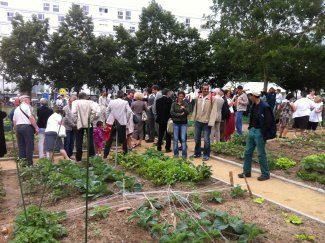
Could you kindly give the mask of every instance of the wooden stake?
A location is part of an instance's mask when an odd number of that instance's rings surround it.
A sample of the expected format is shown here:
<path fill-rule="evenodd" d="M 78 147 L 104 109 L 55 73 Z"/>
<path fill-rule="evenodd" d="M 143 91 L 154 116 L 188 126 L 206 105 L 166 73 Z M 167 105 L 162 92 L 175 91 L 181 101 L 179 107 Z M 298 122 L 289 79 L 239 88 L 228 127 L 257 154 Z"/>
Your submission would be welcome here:
<path fill-rule="evenodd" d="M 246 176 L 244 175 L 245 182 L 247 186 L 247 188 L 249 192 L 250 197 L 253 198 L 253 195 L 250 187 L 247 180 Z"/>
<path fill-rule="evenodd" d="M 229 171 L 229 175 L 231 187 L 232 186 L 233 188 L 234 184 L 233 173 L 232 171 Z"/>

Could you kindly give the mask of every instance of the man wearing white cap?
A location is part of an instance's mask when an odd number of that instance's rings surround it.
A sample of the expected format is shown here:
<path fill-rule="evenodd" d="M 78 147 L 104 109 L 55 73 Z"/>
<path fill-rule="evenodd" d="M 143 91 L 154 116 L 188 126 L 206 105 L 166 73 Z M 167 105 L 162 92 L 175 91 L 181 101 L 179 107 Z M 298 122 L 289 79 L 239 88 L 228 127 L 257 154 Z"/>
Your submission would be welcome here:
<path fill-rule="evenodd" d="M 15 110 L 13 118 L 14 129 L 16 130 L 18 143 L 19 157 L 21 159 L 27 159 L 27 166 L 32 166 L 33 162 L 32 157 L 33 159 L 34 141 L 34 133 L 37 133 L 39 129 L 36 123 L 36 121 L 31 109 L 30 102 L 30 97 L 26 95 L 22 95 L 19 99 L 21 104 Z"/>
<path fill-rule="evenodd" d="M 250 118 L 248 130 L 249 130 L 244 154 L 244 164 L 243 173 L 238 174 L 238 178 L 251 177 L 251 168 L 253 153 L 256 146 L 257 148 L 259 162 L 261 170 L 261 175 L 257 179 L 260 181 L 268 180 L 270 178 L 270 174 L 267 161 L 265 149 L 266 140 L 270 139 L 275 138 L 276 134 L 276 126 L 274 116 L 271 107 L 265 102 L 260 99 L 261 93 L 262 92 L 253 90 L 249 92 L 250 94 L 250 98 L 253 104 L 250 115 Z"/>

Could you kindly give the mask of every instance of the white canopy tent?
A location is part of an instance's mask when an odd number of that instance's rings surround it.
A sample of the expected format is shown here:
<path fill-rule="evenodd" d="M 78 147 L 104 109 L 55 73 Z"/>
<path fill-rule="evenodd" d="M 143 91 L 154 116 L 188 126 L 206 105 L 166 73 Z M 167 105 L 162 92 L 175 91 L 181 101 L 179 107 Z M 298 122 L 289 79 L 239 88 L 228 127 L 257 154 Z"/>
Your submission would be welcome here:
<path fill-rule="evenodd" d="M 244 90 L 248 91 L 251 90 L 257 90 L 262 91 L 264 88 L 264 82 L 229 82 L 222 88 L 225 89 L 233 89 L 240 85 L 242 85 Z M 287 91 L 275 83 L 268 83 L 268 85 L 267 90 L 269 90 L 272 86 L 275 90 L 277 89 L 281 89 L 281 93 L 285 93 Z"/>

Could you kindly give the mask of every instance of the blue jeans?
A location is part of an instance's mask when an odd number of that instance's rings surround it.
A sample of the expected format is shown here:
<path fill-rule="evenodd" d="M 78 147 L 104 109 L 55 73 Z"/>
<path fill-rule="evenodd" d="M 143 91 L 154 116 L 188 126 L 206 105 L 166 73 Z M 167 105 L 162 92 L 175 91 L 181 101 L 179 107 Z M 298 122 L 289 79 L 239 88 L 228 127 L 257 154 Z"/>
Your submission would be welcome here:
<path fill-rule="evenodd" d="M 265 149 L 265 141 L 262 134 L 261 129 L 251 128 L 250 127 L 248 134 L 244 155 L 244 172 L 247 176 L 247 174 L 251 174 L 251 167 L 253 154 L 255 147 L 257 147 L 258 157 L 262 176 L 268 177 L 270 174 L 267 161 Z"/>
<path fill-rule="evenodd" d="M 75 137 L 75 131 L 73 130 L 66 130 L 66 137 L 64 139 L 64 148 L 69 158 L 70 157 L 74 154 L 73 153 Z"/>
<path fill-rule="evenodd" d="M 196 121 L 195 124 L 195 132 L 194 136 L 195 142 L 195 155 L 201 156 L 201 136 L 202 130 L 204 133 L 204 151 L 203 153 L 204 157 L 210 157 L 210 139 L 211 127 L 208 126 L 208 123 L 203 123 Z"/>
<path fill-rule="evenodd" d="M 236 126 L 236 130 L 238 135 L 242 135 L 242 118 L 244 111 L 237 111 L 236 114 L 235 120 Z"/>
<path fill-rule="evenodd" d="M 180 139 L 182 147 L 182 156 L 183 158 L 187 158 L 187 147 L 186 140 L 187 128 L 187 124 L 175 124 L 174 122 L 173 127 L 173 144 L 174 156 L 178 157 L 179 156 L 178 143 L 179 139 Z"/>

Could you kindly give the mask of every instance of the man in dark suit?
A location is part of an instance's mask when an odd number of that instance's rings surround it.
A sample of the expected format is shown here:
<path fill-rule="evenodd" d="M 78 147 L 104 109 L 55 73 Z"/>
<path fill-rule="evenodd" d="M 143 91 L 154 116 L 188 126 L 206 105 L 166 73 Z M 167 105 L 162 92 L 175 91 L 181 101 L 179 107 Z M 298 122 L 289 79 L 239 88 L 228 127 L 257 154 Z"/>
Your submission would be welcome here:
<path fill-rule="evenodd" d="M 167 124 L 168 120 L 170 117 L 170 112 L 172 103 L 172 99 L 169 96 L 169 89 L 165 88 L 162 92 L 162 97 L 156 100 L 156 108 L 157 116 L 156 121 L 159 125 L 158 139 L 157 148 L 158 151 L 161 151 L 163 136 L 164 138 L 164 134 L 166 134 L 166 153 L 171 152 L 171 135 L 167 133 Z"/>

